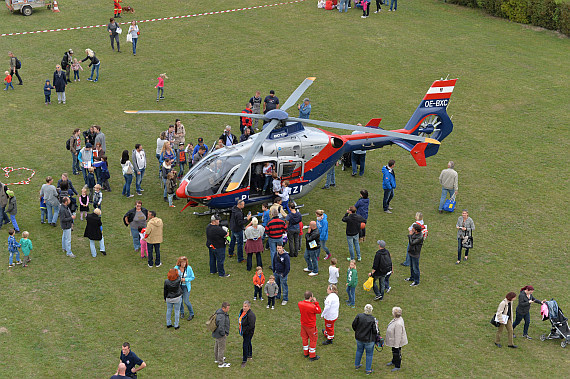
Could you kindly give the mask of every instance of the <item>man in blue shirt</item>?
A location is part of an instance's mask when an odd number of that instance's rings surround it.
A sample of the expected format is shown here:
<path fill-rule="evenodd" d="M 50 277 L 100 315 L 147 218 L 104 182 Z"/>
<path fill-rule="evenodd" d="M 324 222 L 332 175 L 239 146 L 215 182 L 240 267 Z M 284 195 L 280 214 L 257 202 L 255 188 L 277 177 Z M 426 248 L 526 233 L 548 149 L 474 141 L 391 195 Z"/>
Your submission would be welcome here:
<path fill-rule="evenodd" d="M 299 104 L 298 106 L 299 112 L 299 118 L 308 119 L 310 118 L 311 108 L 311 106 L 309 98 L 306 98 L 303 100 L 303 104 Z"/>
<path fill-rule="evenodd" d="M 199 137 L 198 139 L 198 143 L 194 148 L 192 152 L 192 159 L 194 159 L 194 155 L 198 152 L 200 147 L 203 146 L 205 147 L 205 152 L 208 152 L 208 147 L 204 142 L 202 137 Z"/>
<path fill-rule="evenodd" d="M 120 357 L 120 362 L 124 363 L 126 367 L 125 376 L 132 378 L 137 378 L 137 372 L 145 368 L 147 364 L 141 359 L 133 352 L 130 349 L 130 344 L 126 341 L 122 346 L 122 351 Z M 138 369 L 134 367 L 138 365 Z M 116 374 L 118 376 L 118 370 Z"/>

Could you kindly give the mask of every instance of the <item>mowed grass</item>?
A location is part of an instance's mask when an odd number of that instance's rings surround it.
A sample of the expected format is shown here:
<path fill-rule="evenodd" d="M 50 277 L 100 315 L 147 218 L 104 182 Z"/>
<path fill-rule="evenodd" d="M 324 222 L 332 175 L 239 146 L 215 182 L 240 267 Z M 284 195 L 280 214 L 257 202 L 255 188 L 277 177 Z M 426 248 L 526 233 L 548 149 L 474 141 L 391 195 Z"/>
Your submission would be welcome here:
<path fill-rule="evenodd" d="M 1 230 L 5 263 L 0 270 L 0 376 L 8 378 L 85 376 L 108 377 L 116 370 L 121 343 L 128 340 L 148 365 L 140 377 L 279 375 L 289 377 L 347 377 L 354 374 L 354 337 L 350 322 L 374 296 L 357 287 L 357 309 L 343 307 L 347 251 L 342 216 L 364 187 L 371 193 L 371 209 L 362 261 L 358 266 L 360 285 L 370 269 L 378 238 L 386 240 L 395 264 L 391 291 L 382 303 L 374 303 L 374 314 L 383 328 L 389 322 L 393 305 L 403 307 L 409 340 L 399 377 L 499 377 L 509 371 L 521 377 L 570 376 L 568 352 L 556 341 L 539 342 L 538 335 L 548 332 L 550 324 L 539 320 L 537 305 L 532 307 L 531 341 L 517 339 L 520 350 L 495 349 L 489 319 L 506 293 L 532 283 L 537 298 L 554 298 L 570 314 L 567 231 L 569 159 L 569 43 L 550 32 L 537 32 L 469 9 L 431 1 L 402 2 L 397 13 L 372 14 L 365 21 L 354 8 L 346 15 L 317 9 L 313 1 L 248 11 L 142 24 L 139 48 L 135 58 L 121 37 L 123 54 L 111 52 L 105 28 L 5 37 L 0 37 L 0 52 L 14 51 L 23 63 L 24 86 L 2 94 L 3 121 L 0 125 L 0 166 L 29 167 L 37 170 L 30 186 L 11 186 L 18 197 L 20 229 L 30 231 L 34 246 L 30 268 L 7 268 L 6 227 Z M 456 127 L 426 167 L 418 167 L 408 153 L 395 146 L 368 153 L 364 178 L 351 178 L 348 172 L 337 171 L 337 188 L 326 191 L 318 189 L 301 200 L 307 224 L 316 208 L 325 209 L 330 219 L 330 248 L 341 263 L 341 308 L 333 345 L 316 349 L 322 360 L 310 364 L 302 358 L 297 303 L 308 288 L 324 303 L 328 263 L 321 261 L 319 277 L 307 278 L 302 258 L 293 259 L 289 280 L 290 303 L 271 312 L 258 303 L 252 306 L 257 315 L 253 363 L 240 370 L 241 340 L 237 332 L 237 313 L 243 300 L 252 298 L 251 274 L 234 261 L 227 261 L 228 280 L 209 275 L 204 234 L 207 219 L 174 209 L 166 208 L 154 168 L 155 139 L 177 116 L 143 116 L 122 114 L 124 109 L 199 110 L 239 111 L 257 88 L 265 95 L 273 88 L 282 103 L 306 76 L 318 77 L 306 94 L 314 103 L 311 118 L 352 123 L 382 116 L 385 129 L 400 128 L 408 120 L 432 81 L 448 75 L 459 78 L 448 111 Z M 72 246 L 77 258 L 72 261 L 60 252 L 61 230 L 39 224 L 38 191 L 46 176 L 70 171 L 71 158 L 63 145 L 75 126 L 84 130 L 96 122 L 106 134 L 113 192 L 103 194 L 103 223 L 108 255 L 92 259 L 83 232 L 85 222 L 77 221 Z M 120 219 L 133 204 L 119 195 L 123 183 L 119 162 L 122 149 L 132 150 L 135 143 L 144 144 L 150 167 L 143 183 L 145 208 L 156 210 L 165 223 L 161 268 L 149 269 L 133 250 L 129 232 Z M 105 23 L 111 14 L 111 4 L 75 0 L 60 5 L 61 14 L 39 11 L 28 17 L 0 12 L 0 33 Z M 73 48 L 79 58 L 89 46 L 102 61 L 99 84 L 86 82 L 87 71 L 82 72 L 82 81 L 67 87 L 68 105 L 44 107 L 42 88 L 67 49 Z M 187 255 L 196 275 L 190 296 L 197 317 L 176 332 L 165 329 L 162 283 L 179 255 Z M 468 208 L 476 224 L 475 245 L 468 263 L 456 266 L 456 214 L 437 214 L 440 191 L 438 174 L 453 159 L 460 175 L 458 209 Z M 262 1 L 174 1 L 167 4 L 132 0 L 136 14 L 121 21 L 190 14 L 256 5 Z M 407 230 L 416 211 L 423 211 L 430 233 L 421 255 L 421 286 L 411 289 L 403 279 L 409 275 L 398 263 L 404 260 Z M 226 354 L 233 367 L 221 373 L 213 364 L 212 339 L 203 323 L 224 299 L 230 301 L 232 329 Z M 238 121 L 232 118 L 183 116 L 188 140 L 213 141 L 227 123 L 237 128 Z M 395 158 L 398 185 L 391 215 L 382 213 L 381 166 Z M 155 103 L 155 77 L 166 71 L 165 102 Z M 391 356 L 389 349 L 374 355 L 375 375 L 382 375 Z"/>

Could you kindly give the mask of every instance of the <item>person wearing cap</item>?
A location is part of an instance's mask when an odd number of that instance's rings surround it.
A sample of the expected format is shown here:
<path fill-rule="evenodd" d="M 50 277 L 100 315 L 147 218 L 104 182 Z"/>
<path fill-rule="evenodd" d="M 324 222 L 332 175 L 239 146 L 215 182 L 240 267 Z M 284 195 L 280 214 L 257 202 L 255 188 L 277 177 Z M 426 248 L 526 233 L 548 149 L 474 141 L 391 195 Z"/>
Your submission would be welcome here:
<path fill-rule="evenodd" d="M 77 158 L 80 164 L 81 170 L 83 174 L 85 184 L 89 183 L 87 178 L 88 172 L 88 168 L 93 166 L 93 155 L 92 144 L 88 142 L 79 152 Z"/>
<path fill-rule="evenodd" d="M 192 159 L 194 159 L 194 156 L 198 151 L 201 146 L 203 146 L 205 147 L 205 151 L 208 152 L 208 147 L 204 142 L 203 138 L 201 137 L 198 138 L 198 143 L 194 148 L 192 152 Z"/>
<path fill-rule="evenodd" d="M 224 269 L 225 253 L 225 247 L 226 239 L 228 236 L 228 232 L 219 225 L 220 221 L 220 217 L 217 215 L 212 215 L 210 224 L 206 228 L 206 235 L 207 239 L 206 244 L 209 250 L 209 256 L 210 274 L 217 274 L 221 277 L 229 277 L 231 274 L 226 274 Z"/>
<path fill-rule="evenodd" d="M 386 286 L 385 283 L 386 277 L 392 273 L 392 264 L 391 257 L 389 251 L 385 248 L 386 242 L 382 240 L 377 241 L 379 249 L 376 253 L 373 264 L 372 270 L 369 274 L 374 280 L 373 289 L 376 296 L 375 296 L 374 300 L 378 301 L 383 299 L 384 294 Z M 380 284 L 380 290 L 376 283 L 377 278 Z"/>
<path fill-rule="evenodd" d="M 219 138 L 223 141 L 225 146 L 231 146 L 238 143 L 238 139 L 235 135 L 231 133 L 231 127 L 230 125 L 226 125 L 224 132 Z"/>
<path fill-rule="evenodd" d="M 270 95 L 266 96 L 264 100 L 263 111 L 264 109 L 264 114 L 272 110 L 280 108 L 279 107 L 279 99 L 275 96 L 275 92 L 274 90 L 270 90 Z"/>
<path fill-rule="evenodd" d="M 310 117 L 311 110 L 311 106 L 309 98 L 305 98 L 303 101 L 303 104 L 299 104 L 298 106 L 299 112 L 299 118 L 305 119 L 309 119 Z"/>
<path fill-rule="evenodd" d="M 66 75 L 67 83 L 71 83 L 70 77 L 71 71 L 71 66 L 73 63 L 73 51 L 74 50 L 70 49 L 69 50 L 65 52 L 61 62 L 61 66 L 64 71 L 65 69 Z"/>

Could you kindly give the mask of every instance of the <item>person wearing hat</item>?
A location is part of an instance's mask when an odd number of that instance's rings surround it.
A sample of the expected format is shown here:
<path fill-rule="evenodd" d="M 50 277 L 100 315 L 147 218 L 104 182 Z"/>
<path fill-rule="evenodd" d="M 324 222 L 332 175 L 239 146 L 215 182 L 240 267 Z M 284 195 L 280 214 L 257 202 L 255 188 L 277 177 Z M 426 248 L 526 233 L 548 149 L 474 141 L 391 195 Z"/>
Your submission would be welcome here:
<path fill-rule="evenodd" d="M 201 137 L 198 138 L 198 143 L 194 148 L 192 152 L 192 159 L 194 159 L 194 156 L 198 151 L 201 146 L 203 146 L 205 147 L 205 151 L 208 152 L 208 147 L 204 142 L 203 138 Z"/>
<path fill-rule="evenodd" d="M 270 90 L 270 95 L 266 96 L 264 100 L 264 104 L 263 108 L 264 110 L 264 114 L 272 110 L 280 108 L 279 107 L 279 99 L 275 96 L 275 92 L 274 90 Z"/>
<path fill-rule="evenodd" d="M 231 274 L 226 274 L 224 268 L 226 239 L 228 236 L 228 231 L 218 224 L 220 224 L 220 217 L 217 215 L 212 215 L 210 224 L 206 228 L 206 235 L 207 239 L 206 244 L 209 250 L 210 274 L 217 274 L 221 277 L 229 277 Z"/>
<path fill-rule="evenodd" d="M 65 52 L 61 62 L 61 66 L 64 71 L 65 69 L 66 75 L 67 83 L 71 83 L 70 77 L 71 71 L 71 66 L 73 63 L 73 51 L 74 50 L 70 49 L 69 50 Z"/>
<path fill-rule="evenodd" d="M 311 110 L 311 106 L 309 98 L 305 98 L 303 101 L 303 104 L 299 104 L 298 106 L 299 112 L 299 118 L 305 119 L 309 119 L 310 117 Z"/>
<path fill-rule="evenodd" d="M 231 146 L 238 143 L 238 139 L 235 135 L 231 133 L 231 127 L 232 126 L 228 125 L 225 128 L 224 133 L 219 137 L 223 142 L 225 146 Z"/>
<path fill-rule="evenodd" d="M 384 294 L 386 286 L 386 277 L 392 273 L 392 264 L 391 257 L 389 251 L 385 248 L 387 243 L 383 240 L 379 240 L 377 241 L 379 249 L 376 253 L 373 264 L 372 270 L 369 274 L 374 280 L 373 289 L 376 296 L 375 296 L 374 300 L 378 301 L 383 299 Z M 376 282 L 377 278 L 380 284 L 380 290 Z"/>
<path fill-rule="evenodd" d="M 85 184 L 87 184 L 88 180 L 87 176 L 89 167 L 92 167 L 93 163 L 93 153 L 92 149 L 93 145 L 89 142 L 85 144 L 85 147 L 80 150 L 77 157 L 83 174 Z"/>

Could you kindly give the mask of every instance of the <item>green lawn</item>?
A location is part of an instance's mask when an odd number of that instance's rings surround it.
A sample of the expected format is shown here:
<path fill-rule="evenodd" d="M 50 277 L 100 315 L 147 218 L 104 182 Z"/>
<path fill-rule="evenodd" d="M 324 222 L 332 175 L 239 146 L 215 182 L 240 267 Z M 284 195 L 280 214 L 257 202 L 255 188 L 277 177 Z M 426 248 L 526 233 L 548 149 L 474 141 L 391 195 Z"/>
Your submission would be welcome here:
<path fill-rule="evenodd" d="M 459 78 L 448 109 L 456 128 L 425 167 L 418 167 L 408 153 L 396 146 L 368 153 L 364 178 L 352 179 L 348 172 L 337 171 L 337 189 L 315 191 L 303 199 L 306 224 L 318 207 L 329 215 L 332 252 L 341 260 L 341 278 L 345 275 L 347 250 L 342 216 L 364 187 L 371 192 L 371 210 L 359 273 L 360 284 L 371 266 L 377 239 L 385 239 L 396 264 L 404 260 L 407 229 L 417 211 L 423 211 L 430 233 L 422 254 L 420 287 L 408 288 L 405 268 L 395 265 L 391 291 L 382 303 L 374 303 L 374 314 L 384 328 L 390 322 L 392 306 L 402 306 L 410 344 L 403 349 L 403 368 L 398 375 L 406 377 L 503 377 L 507 371 L 519 377 L 570 377 L 569 349 L 561 349 L 559 341 L 538 341 L 539 334 L 548 333 L 550 324 L 539 320 L 538 306 L 532 308 L 531 341 L 517 339 L 520 350 L 496 349 L 489 319 L 506 293 L 532 283 L 537 298 L 555 298 L 570 316 L 569 251 L 564 224 L 568 214 L 570 95 L 570 43 L 545 30 L 538 32 L 467 8 L 431 1 L 402 2 L 397 13 L 372 14 L 365 21 L 354 8 L 347 14 L 318 10 L 312 1 L 246 11 L 140 24 L 141 35 L 136 58 L 121 38 L 123 53 L 112 53 L 104 28 L 0 37 L 1 60 L 8 69 L 7 51 L 12 50 L 22 60 L 24 85 L 1 95 L 3 120 L 0 124 L 0 166 L 29 167 L 37 170 L 31 185 L 11 187 L 18 197 L 20 229 L 30 231 L 34 246 L 30 268 L 7 268 L 6 228 L 0 234 L 6 261 L 0 271 L 0 377 L 110 377 L 116 368 L 121 343 L 127 340 L 148 365 L 139 377 L 149 378 L 265 375 L 335 377 L 354 375 L 354 337 L 350 322 L 374 296 L 358 287 L 355 310 L 342 306 L 333 346 L 317 346 L 321 361 L 310 364 L 302 358 L 297 303 L 308 288 L 320 299 L 325 299 L 328 263 L 321 262 L 321 275 L 310 279 L 303 274 L 303 258 L 294 259 L 289 279 L 290 303 L 271 312 L 256 303 L 257 328 L 253 343 L 255 362 L 240 370 L 241 340 L 237 332 L 237 315 L 241 302 L 252 297 L 251 274 L 234 261 L 227 262 L 228 280 L 210 276 L 204 234 L 207 220 L 190 214 L 166 207 L 156 175 L 150 173 L 144 180 L 144 205 L 164 220 L 163 267 L 150 269 L 132 250 L 129 233 L 120 219 L 133 203 L 119 196 L 123 183 L 119 163 L 121 151 L 142 142 L 152 166 L 156 138 L 176 116 L 126 115 L 124 109 L 199 110 L 240 111 L 257 88 L 265 95 L 273 88 L 283 102 L 306 76 L 318 77 L 306 94 L 313 102 L 312 118 L 353 124 L 382 116 L 382 126 L 393 130 L 404 125 L 433 81 L 442 77 Z M 71 159 L 63 144 L 76 126 L 83 130 L 96 123 L 103 127 L 110 159 L 112 193 L 103 193 L 103 223 L 108 255 L 91 258 L 83 233 L 84 222 L 77 221 L 73 237 L 73 261 L 60 252 L 61 230 L 40 224 L 37 194 L 46 176 L 70 171 Z M 60 4 L 61 14 L 39 10 L 29 17 L 0 11 L 0 34 L 106 23 L 113 3 L 71 0 Z M 43 106 L 42 86 L 69 47 L 79 54 L 89 46 L 101 60 L 100 83 L 89 83 L 84 70 L 81 82 L 69 85 L 67 106 Z M 476 224 L 475 245 L 468 264 L 455 265 L 456 253 L 455 224 L 458 214 L 437 214 L 440 191 L 437 177 L 449 160 L 455 160 L 460 182 L 458 208 L 468 208 Z M 190 296 L 197 317 L 177 331 L 165 329 L 162 282 L 179 255 L 187 255 L 196 275 Z M 132 0 L 135 16 L 126 15 L 121 21 L 183 15 L 258 5 L 262 0 L 172 2 L 164 3 Z M 204 323 L 223 300 L 230 300 L 232 329 L 226 354 L 233 367 L 221 373 L 213 363 L 213 341 Z M 213 141 L 227 123 L 237 127 L 237 120 L 224 117 L 183 116 L 187 139 Z M 380 169 L 391 158 L 395 159 L 398 184 L 391 215 L 383 214 Z M 389 349 L 374 355 L 375 376 L 384 374 L 391 355 Z M 156 77 L 166 71 L 165 102 L 154 102 Z M 340 290 L 342 305 L 347 294 Z"/>

